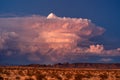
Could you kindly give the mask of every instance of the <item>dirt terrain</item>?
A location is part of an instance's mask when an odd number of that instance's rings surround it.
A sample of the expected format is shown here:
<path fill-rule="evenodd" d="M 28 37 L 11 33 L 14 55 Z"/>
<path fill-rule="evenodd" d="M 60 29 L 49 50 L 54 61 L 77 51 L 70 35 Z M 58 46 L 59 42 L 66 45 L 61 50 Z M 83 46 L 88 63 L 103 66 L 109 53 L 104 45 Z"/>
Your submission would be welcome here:
<path fill-rule="evenodd" d="M 49 68 L 45 67 L 47 68 L 42 67 L 44 68 L 38 67 L 23 67 L 17 66 L 13 66 L 11 67 L 0 67 L 0 80 L 120 80 L 120 69 L 91 69 L 87 68 L 89 69 L 85 68 L 84 69 L 78 68 Z"/>

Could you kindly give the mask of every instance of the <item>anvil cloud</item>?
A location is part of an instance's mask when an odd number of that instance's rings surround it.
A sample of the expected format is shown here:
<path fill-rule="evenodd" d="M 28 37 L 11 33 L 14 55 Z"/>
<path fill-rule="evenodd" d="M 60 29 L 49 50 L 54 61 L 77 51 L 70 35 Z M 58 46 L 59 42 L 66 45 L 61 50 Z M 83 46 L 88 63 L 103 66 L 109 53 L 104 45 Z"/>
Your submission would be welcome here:
<path fill-rule="evenodd" d="M 77 57 L 81 58 L 81 55 L 103 55 L 101 56 L 107 55 L 111 55 L 112 53 L 112 56 L 117 55 L 119 55 L 120 51 L 119 48 L 114 50 L 106 50 L 104 49 L 104 45 L 100 44 L 96 45 L 90 45 L 89 43 L 89 39 L 96 36 L 101 35 L 104 33 L 105 29 L 101 27 L 97 26 L 93 23 L 92 24 L 91 20 L 79 18 L 59 17 L 52 13 L 47 16 L 48 17 L 35 15 L 31 16 L 21 17 L 16 17 L 0 18 L 0 53 L 1 55 L 12 56 L 16 55 L 25 56 L 26 54 L 26 58 L 29 60 L 36 61 L 44 62 L 42 63 L 53 62 L 68 61 L 71 59 L 79 59 L 75 57 Z M 86 42 L 87 46 L 81 46 L 80 44 L 84 43 L 82 42 Z"/>

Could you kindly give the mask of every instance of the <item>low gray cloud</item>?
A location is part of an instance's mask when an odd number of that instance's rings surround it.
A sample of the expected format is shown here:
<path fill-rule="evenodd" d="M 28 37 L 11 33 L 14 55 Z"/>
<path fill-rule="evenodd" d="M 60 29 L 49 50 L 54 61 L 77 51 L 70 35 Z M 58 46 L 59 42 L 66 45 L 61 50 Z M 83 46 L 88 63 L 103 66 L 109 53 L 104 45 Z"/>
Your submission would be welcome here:
<path fill-rule="evenodd" d="M 48 17 L 43 16 L 33 15 L 34 16 L 18 17 L 14 17 L 0 18 L 0 48 L 1 54 L 3 54 L 7 56 L 19 55 L 23 55 L 21 56 L 27 55 L 26 59 L 27 58 L 29 60 L 36 61 L 51 62 L 56 62 L 63 61 L 71 59 L 71 60 L 74 59 L 75 60 L 77 56 L 81 57 L 81 54 L 86 56 L 87 55 L 112 55 L 119 55 L 120 51 L 119 48 L 114 50 L 106 50 L 104 49 L 104 45 L 100 44 L 96 45 L 90 45 L 89 42 L 90 42 L 89 39 L 96 36 L 101 35 L 104 33 L 105 29 L 101 27 L 97 26 L 93 23 L 92 24 L 91 20 L 79 18 L 59 17 L 52 13 L 47 16 Z M 78 44 L 80 44 L 84 43 L 85 41 L 88 46 L 84 46 L 84 47 L 80 45 L 78 47 Z M 76 55 L 76 56 L 74 56 L 72 55 Z"/>
<path fill-rule="evenodd" d="M 111 62 L 113 60 L 110 58 L 103 58 L 98 61 L 105 62 Z"/>

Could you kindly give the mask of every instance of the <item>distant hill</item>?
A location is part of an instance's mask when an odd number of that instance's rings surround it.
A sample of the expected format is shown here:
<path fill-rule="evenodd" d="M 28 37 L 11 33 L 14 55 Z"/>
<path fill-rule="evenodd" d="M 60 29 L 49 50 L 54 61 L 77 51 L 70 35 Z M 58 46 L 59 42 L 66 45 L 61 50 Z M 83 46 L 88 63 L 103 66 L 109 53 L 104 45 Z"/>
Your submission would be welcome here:
<path fill-rule="evenodd" d="M 72 64 L 68 63 L 56 63 L 58 64 L 48 65 L 42 64 L 44 65 L 39 64 L 35 64 L 23 65 L 22 66 L 36 67 L 45 67 L 58 68 L 88 68 L 101 69 L 120 69 L 120 63 L 70 63 Z"/>

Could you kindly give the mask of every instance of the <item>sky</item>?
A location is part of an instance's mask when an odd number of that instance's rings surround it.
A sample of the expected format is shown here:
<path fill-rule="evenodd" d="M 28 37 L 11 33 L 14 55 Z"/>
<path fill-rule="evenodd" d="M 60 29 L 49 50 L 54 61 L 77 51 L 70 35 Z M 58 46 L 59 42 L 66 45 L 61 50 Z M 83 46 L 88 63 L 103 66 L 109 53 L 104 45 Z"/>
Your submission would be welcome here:
<path fill-rule="evenodd" d="M 120 30 L 120 0 L 65 0 L 61 0 L 57 1 L 57 0 L 52 1 L 48 0 L 14 0 L 10 1 L 6 0 L 0 0 L 0 55 L 0 64 L 20 64 L 39 63 L 43 63 L 47 64 L 61 62 L 116 62 L 120 62 Z M 70 47 L 68 50 L 68 46 Z"/>

